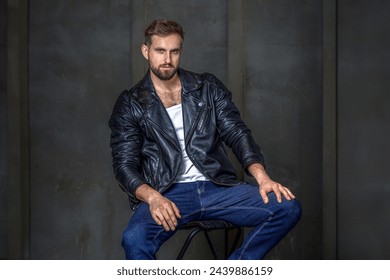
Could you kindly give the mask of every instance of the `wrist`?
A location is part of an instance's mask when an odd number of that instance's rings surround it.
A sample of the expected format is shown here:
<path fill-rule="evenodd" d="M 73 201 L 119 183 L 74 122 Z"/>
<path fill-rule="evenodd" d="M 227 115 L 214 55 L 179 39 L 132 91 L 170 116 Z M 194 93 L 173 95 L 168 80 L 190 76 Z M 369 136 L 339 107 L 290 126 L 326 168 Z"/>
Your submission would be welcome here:
<path fill-rule="evenodd" d="M 266 172 L 264 167 L 262 164 L 258 163 L 253 163 L 255 164 L 251 164 L 248 168 L 248 170 L 250 173 L 260 185 L 261 181 L 262 182 L 270 180 L 270 178 Z"/>
<path fill-rule="evenodd" d="M 144 184 L 137 188 L 137 189 L 135 193 L 137 199 L 146 203 L 149 204 L 156 198 L 162 195 L 157 191 L 148 185 L 146 184 Z"/>

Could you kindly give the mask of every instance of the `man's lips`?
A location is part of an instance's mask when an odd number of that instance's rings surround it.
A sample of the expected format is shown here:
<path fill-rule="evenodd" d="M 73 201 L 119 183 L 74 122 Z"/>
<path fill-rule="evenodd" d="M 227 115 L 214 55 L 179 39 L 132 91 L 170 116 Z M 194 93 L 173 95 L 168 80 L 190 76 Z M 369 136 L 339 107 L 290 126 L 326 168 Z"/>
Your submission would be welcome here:
<path fill-rule="evenodd" d="M 173 68 L 173 65 L 161 65 L 160 68 L 167 68 L 165 69 Z"/>

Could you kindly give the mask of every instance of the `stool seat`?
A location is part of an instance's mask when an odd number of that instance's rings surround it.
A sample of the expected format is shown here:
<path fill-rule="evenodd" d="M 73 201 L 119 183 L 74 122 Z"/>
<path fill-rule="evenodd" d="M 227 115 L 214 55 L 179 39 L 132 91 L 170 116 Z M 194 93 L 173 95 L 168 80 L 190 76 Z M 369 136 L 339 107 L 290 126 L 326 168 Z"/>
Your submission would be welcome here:
<path fill-rule="evenodd" d="M 236 249 L 239 241 L 241 237 L 241 227 L 235 225 L 231 223 L 227 222 L 223 220 L 205 220 L 203 221 L 192 221 L 186 224 L 181 226 L 178 230 L 191 230 L 191 231 L 186 239 L 184 244 L 177 258 L 178 260 L 182 259 L 192 240 L 198 233 L 203 231 L 207 241 L 210 249 L 215 259 L 218 259 L 218 256 L 216 252 L 208 232 L 215 230 L 225 230 L 225 259 Z M 236 234 L 232 245 L 229 251 L 228 236 L 228 232 L 231 230 L 236 230 Z"/>
<path fill-rule="evenodd" d="M 193 221 L 186 224 L 180 227 L 180 229 L 191 229 L 197 227 L 199 227 L 203 229 L 204 230 L 208 230 L 208 231 L 212 230 L 221 229 L 233 229 L 237 227 L 231 223 L 227 222 L 223 220 L 206 220 L 204 221 Z"/>

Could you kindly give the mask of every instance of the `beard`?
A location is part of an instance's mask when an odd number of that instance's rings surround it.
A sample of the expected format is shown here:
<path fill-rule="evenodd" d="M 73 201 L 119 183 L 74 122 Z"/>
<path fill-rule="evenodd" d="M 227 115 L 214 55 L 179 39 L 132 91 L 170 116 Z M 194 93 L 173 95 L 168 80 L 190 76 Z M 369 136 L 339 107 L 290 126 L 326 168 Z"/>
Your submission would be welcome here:
<path fill-rule="evenodd" d="M 178 68 L 176 66 L 176 68 L 171 64 L 167 64 L 169 65 L 162 65 L 158 67 L 156 67 L 150 66 L 151 71 L 160 79 L 165 81 L 169 80 L 173 78 L 177 72 Z M 161 66 L 165 66 L 165 67 L 169 66 L 171 68 L 168 70 L 161 70 L 160 68 Z"/>

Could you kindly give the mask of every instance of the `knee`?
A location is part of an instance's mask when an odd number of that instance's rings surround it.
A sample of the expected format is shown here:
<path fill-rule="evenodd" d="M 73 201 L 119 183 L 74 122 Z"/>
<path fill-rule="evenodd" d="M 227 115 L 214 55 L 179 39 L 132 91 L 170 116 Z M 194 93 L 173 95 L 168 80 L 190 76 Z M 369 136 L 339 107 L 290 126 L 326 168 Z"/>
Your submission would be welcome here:
<path fill-rule="evenodd" d="M 130 248 L 130 247 L 134 249 L 142 243 L 142 240 L 146 235 L 144 228 L 138 224 L 135 224 L 130 226 L 130 225 L 125 229 L 122 235 L 122 246 L 125 248 Z"/>
<path fill-rule="evenodd" d="M 122 235 L 122 246 L 125 253 L 126 259 L 133 259 L 131 260 L 140 259 L 138 260 L 145 259 L 155 259 L 156 248 L 153 242 L 149 239 L 148 239 L 145 227 L 142 224 L 136 223 L 128 226 L 124 231 Z"/>
<path fill-rule="evenodd" d="M 294 220 L 299 221 L 301 217 L 302 212 L 302 208 L 301 204 L 297 199 L 293 199 L 291 202 L 290 210 L 290 214 Z"/>
<path fill-rule="evenodd" d="M 282 218 L 293 223 L 295 223 L 299 221 L 301 217 L 302 211 L 301 203 L 296 199 L 286 200 L 288 199 L 283 198 L 282 203 L 277 202 L 276 200 L 276 196 L 274 193 L 270 193 L 269 195 L 272 200 L 273 200 L 275 208 L 273 210 L 273 216 L 277 216 Z"/>
<path fill-rule="evenodd" d="M 293 199 L 289 201 L 286 201 L 284 209 L 284 214 L 285 220 L 290 222 L 292 226 L 293 225 L 294 225 L 300 220 L 302 212 L 302 207 L 300 202 L 296 199 Z"/>

